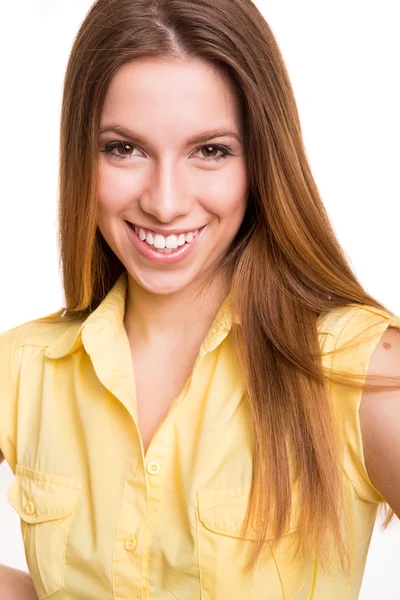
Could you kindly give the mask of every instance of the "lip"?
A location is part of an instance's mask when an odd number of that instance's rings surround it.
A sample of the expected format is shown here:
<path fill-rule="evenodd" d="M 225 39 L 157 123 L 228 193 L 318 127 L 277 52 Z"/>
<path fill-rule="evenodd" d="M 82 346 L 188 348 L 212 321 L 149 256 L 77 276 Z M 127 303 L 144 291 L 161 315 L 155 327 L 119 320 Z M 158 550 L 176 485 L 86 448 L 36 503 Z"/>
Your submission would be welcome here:
<path fill-rule="evenodd" d="M 174 264 L 182 260 L 191 254 L 194 250 L 203 234 L 203 233 L 207 226 L 206 225 L 199 229 L 197 236 L 190 243 L 186 243 L 178 249 L 168 254 L 160 253 L 155 250 L 144 241 L 141 241 L 134 229 L 134 225 L 126 221 L 127 227 L 135 249 L 144 257 L 151 262 L 163 265 L 167 265 Z"/>

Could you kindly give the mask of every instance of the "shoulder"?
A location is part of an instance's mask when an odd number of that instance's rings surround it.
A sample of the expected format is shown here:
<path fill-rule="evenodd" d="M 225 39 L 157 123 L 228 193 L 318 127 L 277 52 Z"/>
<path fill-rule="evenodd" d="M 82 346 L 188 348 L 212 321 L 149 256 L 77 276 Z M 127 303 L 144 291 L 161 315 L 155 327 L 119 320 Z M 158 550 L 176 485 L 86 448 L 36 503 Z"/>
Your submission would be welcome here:
<path fill-rule="evenodd" d="M 54 323 L 44 322 L 37 319 L 20 324 L 4 331 L 0 332 L 0 353 L 15 350 L 15 351 L 25 345 L 29 345 L 46 347 L 52 343 L 70 327 L 71 323 Z"/>
<path fill-rule="evenodd" d="M 389 325 L 393 324 L 396 328 L 396 324 L 400 329 L 400 318 L 383 309 L 366 305 L 356 304 L 349 304 L 342 306 L 333 308 L 331 311 L 321 314 L 318 320 L 318 330 L 331 333 L 338 337 L 343 333 L 349 334 L 353 331 L 357 332 L 367 326 L 385 322 Z"/>
<path fill-rule="evenodd" d="M 391 321 L 378 342 L 373 352 L 369 363 L 368 374 L 369 375 L 381 374 L 391 376 L 400 377 L 400 323 L 393 322 Z"/>
<path fill-rule="evenodd" d="M 367 468 L 370 477 L 376 487 L 400 519 L 400 364 L 400 327 L 390 325 L 381 337 L 372 353 L 368 366 L 367 375 L 382 375 L 397 379 L 398 384 L 397 389 L 382 391 L 363 390 L 359 412 L 364 454 Z"/>
<path fill-rule="evenodd" d="M 332 383 L 329 389 L 333 407 L 338 419 L 338 424 L 343 446 L 345 471 L 357 496 L 366 501 L 376 503 L 385 501 L 387 497 L 386 484 L 395 476 L 393 472 L 387 473 L 381 468 L 376 473 L 376 465 L 390 464 L 400 474 L 400 465 L 394 465 L 393 455 L 396 451 L 394 440 L 399 437 L 397 424 L 400 420 L 398 413 L 400 402 L 397 392 L 368 392 L 363 388 L 354 391 Z M 362 383 L 372 374 L 400 376 L 400 318 L 384 309 L 362 305 L 351 304 L 333 309 L 318 318 L 318 331 L 322 355 L 322 362 L 327 368 L 361 376 Z M 374 465 L 372 456 L 379 457 Z M 400 456 L 400 448 L 396 454 Z"/>
<path fill-rule="evenodd" d="M 352 368 L 361 372 L 365 371 L 375 350 L 381 340 L 380 348 L 387 341 L 382 339 L 383 334 L 388 330 L 388 335 L 393 336 L 400 330 L 400 318 L 384 309 L 365 305 L 351 304 L 337 307 L 319 317 L 317 325 L 321 348 L 330 352 L 335 351 L 330 357 L 333 367 L 346 370 Z"/>
<path fill-rule="evenodd" d="M 37 360 L 38 354 L 42 349 L 46 348 L 60 337 L 72 325 L 65 323 L 51 323 L 37 320 L 24 323 L 0 332 L 0 464 L 3 456 L 15 474 L 17 456 L 16 452 L 18 425 L 21 418 L 20 398 L 21 394 L 21 373 L 23 368 L 28 380 L 25 390 L 31 388 L 32 376 L 42 369 L 42 361 Z M 29 392 L 27 396 L 30 404 L 33 396 Z M 29 352 L 25 351 L 29 346 Z"/>

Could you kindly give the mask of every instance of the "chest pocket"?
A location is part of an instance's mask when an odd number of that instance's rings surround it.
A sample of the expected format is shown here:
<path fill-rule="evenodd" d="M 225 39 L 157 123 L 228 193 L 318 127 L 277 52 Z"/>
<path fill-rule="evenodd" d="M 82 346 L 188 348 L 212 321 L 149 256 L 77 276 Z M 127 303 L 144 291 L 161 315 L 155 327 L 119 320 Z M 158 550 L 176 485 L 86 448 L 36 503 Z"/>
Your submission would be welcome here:
<path fill-rule="evenodd" d="M 65 554 L 67 540 L 70 527 L 73 517 L 73 512 L 78 501 L 82 483 L 64 476 L 50 473 L 36 471 L 21 465 L 16 465 L 15 476 L 8 490 L 8 500 L 19 515 L 21 520 L 21 529 L 24 543 L 26 560 L 39 600 L 46 598 L 60 589 L 64 586 Z"/>
<path fill-rule="evenodd" d="M 283 537 L 270 556 L 267 562 L 257 567 L 252 575 L 245 575 L 242 570 L 247 554 L 255 543 L 256 531 L 254 522 L 241 552 L 238 556 L 239 543 L 250 491 L 250 486 L 243 488 L 233 488 L 216 490 L 208 489 L 197 490 L 197 531 L 198 553 L 201 587 L 201 600 L 260 600 L 264 598 L 271 600 L 302 600 L 308 597 L 307 592 L 312 574 L 312 565 L 302 567 L 289 561 L 289 546 L 296 528 L 295 523 L 295 507 L 290 518 L 290 523 Z M 273 538 L 267 534 L 267 540 Z"/>

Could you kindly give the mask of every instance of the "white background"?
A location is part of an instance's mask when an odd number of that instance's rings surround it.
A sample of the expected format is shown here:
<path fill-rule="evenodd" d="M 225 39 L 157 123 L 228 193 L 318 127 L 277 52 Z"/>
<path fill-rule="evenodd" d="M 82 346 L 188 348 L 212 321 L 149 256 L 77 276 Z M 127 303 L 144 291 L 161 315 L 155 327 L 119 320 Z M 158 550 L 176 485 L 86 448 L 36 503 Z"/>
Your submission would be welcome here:
<path fill-rule="evenodd" d="M 398 1 L 338 0 L 334 3 L 317 0 L 259 0 L 255 3 L 261 10 L 275 33 L 289 71 L 298 104 L 307 151 L 313 172 L 337 235 L 358 277 L 367 291 L 400 316 L 399 235 L 400 90 L 399 85 L 400 39 L 396 14 Z M 87 0 L 20 0 L 2 3 L 0 8 L 1 94 L 0 100 L 1 130 L 0 156 L 1 164 L 1 216 L 0 220 L 1 296 L 0 331 L 57 310 L 63 305 L 56 231 L 59 124 L 62 81 L 73 38 L 91 3 Z M 381 520 L 378 516 L 371 543 L 360 598 L 364 600 L 394 600 L 400 598 L 400 525 L 398 520 L 384 533 L 380 532 Z M 27 570 L 19 527 L 19 519 L 5 497 L 12 478 L 11 470 L 4 462 L 0 470 L 0 563 Z"/>

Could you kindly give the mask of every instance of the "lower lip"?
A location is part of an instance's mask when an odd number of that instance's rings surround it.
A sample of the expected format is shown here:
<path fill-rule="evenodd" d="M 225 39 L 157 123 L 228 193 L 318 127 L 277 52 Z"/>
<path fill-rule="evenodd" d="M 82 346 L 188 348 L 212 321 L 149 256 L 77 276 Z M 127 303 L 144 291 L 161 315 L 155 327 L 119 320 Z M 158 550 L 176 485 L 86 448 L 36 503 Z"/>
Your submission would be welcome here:
<path fill-rule="evenodd" d="M 206 226 L 201 227 L 192 242 L 187 243 L 175 250 L 170 253 L 160 253 L 151 246 L 150 246 L 144 241 L 140 240 L 133 227 L 127 221 L 126 223 L 134 245 L 140 254 L 149 260 L 156 263 L 165 265 L 174 264 L 178 262 L 192 253 L 204 231 Z"/>

